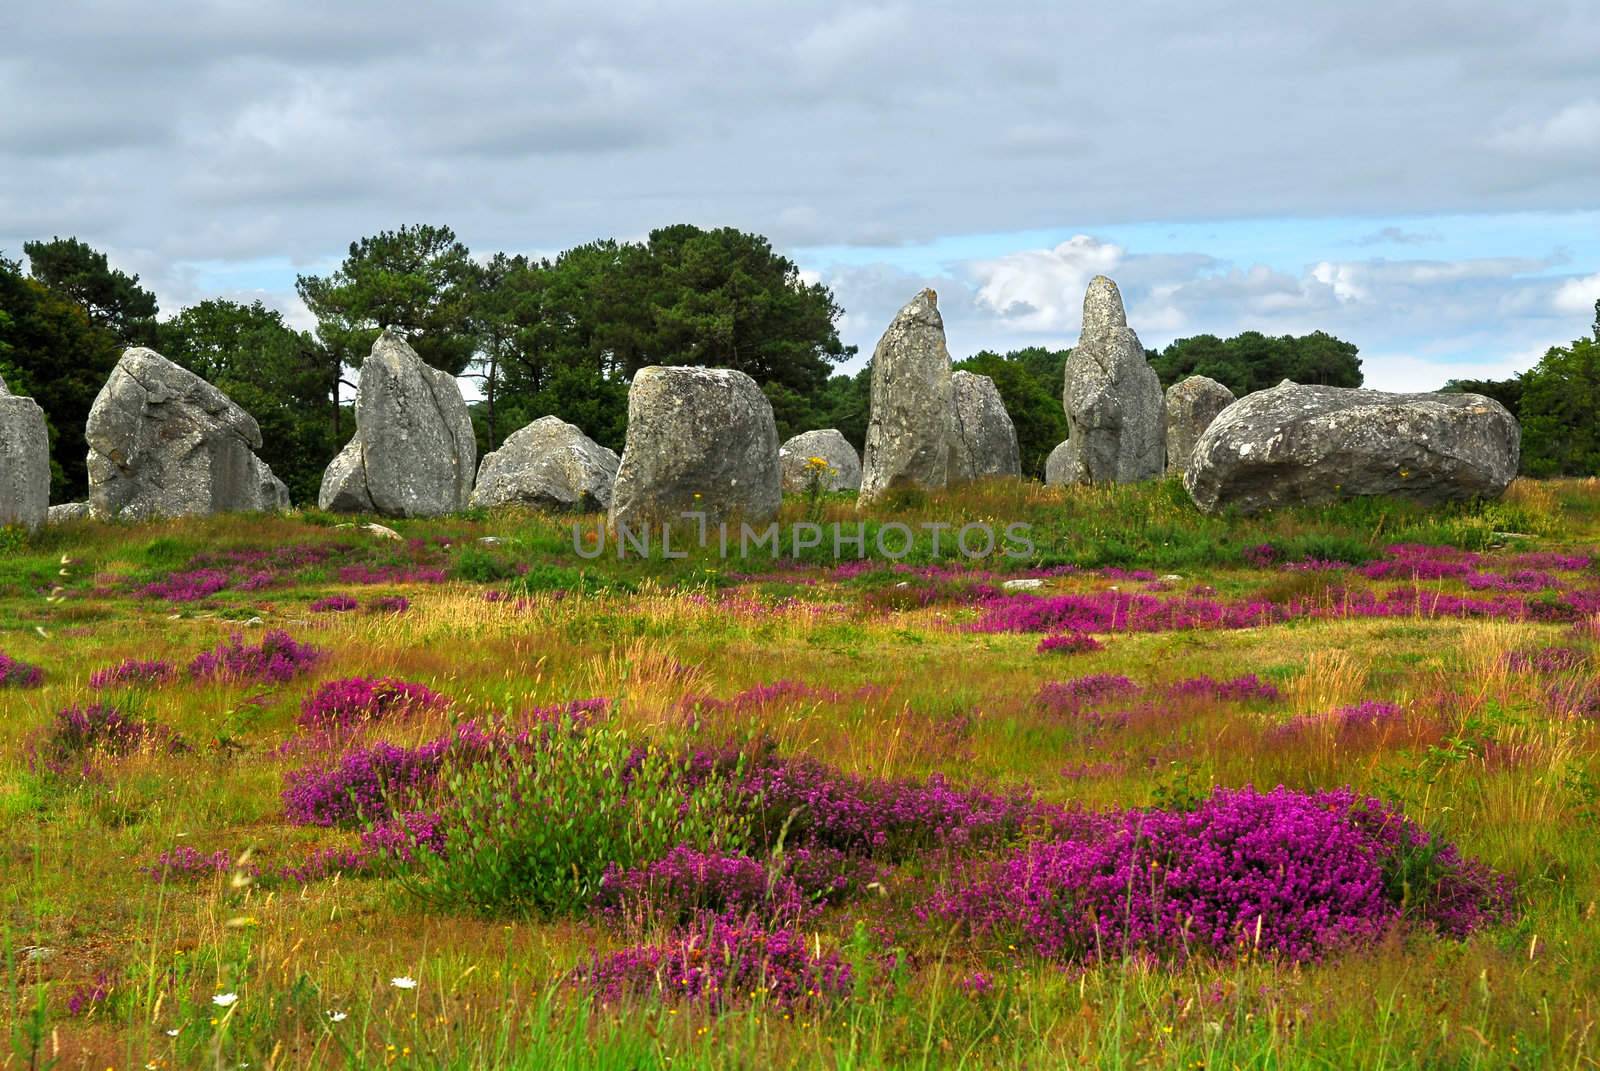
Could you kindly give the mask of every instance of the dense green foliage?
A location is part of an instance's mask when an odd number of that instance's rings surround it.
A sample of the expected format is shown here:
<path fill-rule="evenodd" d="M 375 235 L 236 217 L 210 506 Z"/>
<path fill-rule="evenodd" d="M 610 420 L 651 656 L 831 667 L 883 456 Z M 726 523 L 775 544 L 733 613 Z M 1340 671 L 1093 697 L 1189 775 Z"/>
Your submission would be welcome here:
<path fill-rule="evenodd" d="M 83 307 L 23 273 L 18 263 L 0 257 L 0 374 L 13 392 L 34 397 L 46 414 L 51 445 L 52 501 L 83 497 L 87 485 L 84 429 L 89 409 L 120 354 L 119 342 L 111 332 L 94 324 Z"/>
<path fill-rule="evenodd" d="M 1512 415 L 1520 420 L 1520 411 L 1524 388 L 1521 377 L 1504 380 L 1489 380 L 1455 379 L 1447 381 L 1442 390 L 1446 392 L 1479 394 L 1490 398 L 1502 404 Z"/>
<path fill-rule="evenodd" d="M 1070 351 L 1032 347 L 1002 355 L 986 350 L 955 364 L 954 368 L 988 376 L 994 381 L 1017 433 L 1023 475 L 1043 479 L 1045 461 L 1052 450 L 1067 437 L 1067 423 L 1061 395 L 1066 359 Z"/>
<path fill-rule="evenodd" d="M 685 797 L 677 785 L 684 772 L 682 760 L 658 748 L 636 754 L 628 738 L 604 725 L 578 732 L 570 721 L 548 725 L 537 742 L 502 765 L 465 761 L 447 775 L 448 795 L 459 802 L 459 828 L 452 829 L 461 850 L 426 857 L 417 890 L 425 899 L 459 908 L 465 906 L 488 913 L 551 915 L 577 913 L 594 897 L 609 866 L 623 869 L 659 856 L 674 844 L 736 851 L 745 844 L 743 823 L 718 806 L 727 790 L 723 779 L 714 774 Z"/>
<path fill-rule="evenodd" d="M 1522 425 L 1521 472 L 1533 476 L 1586 475 L 1600 474 L 1600 424 L 1594 417 L 1600 398 L 1600 301 L 1596 302 L 1592 338 L 1574 340 L 1570 345 L 1551 347 L 1536 366 L 1506 380 L 1450 380 L 1443 389 L 1481 394 L 1501 402 Z"/>
<path fill-rule="evenodd" d="M 1287 378 L 1297 383 L 1349 387 L 1361 387 L 1363 380 L 1357 347 L 1319 330 L 1303 336 L 1268 336 L 1256 331 L 1247 331 L 1226 340 L 1207 334 L 1177 340 L 1150 358 L 1165 388 L 1191 375 L 1203 375 L 1222 383 L 1239 396 L 1272 387 Z"/>
<path fill-rule="evenodd" d="M 1595 416 L 1600 400 L 1600 302 L 1597 302 L 1593 338 L 1576 340 L 1566 347 L 1552 347 L 1535 367 L 1519 377 L 1522 390 L 1520 417 L 1523 427 L 1523 470 L 1532 475 L 1590 475 L 1600 472 L 1600 423 Z"/>
<path fill-rule="evenodd" d="M 153 338 L 158 305 L 153 293 L 138 286 L 139 277 L 111 268 L 106 255 L 75 238 L 25 242 L 23 249 L 29 260 L 31 275 L 51 290 L 80 306 L 95 326 L 107 329 L 118 339 L 129 344 L 146 344 Z"/>
<path fill-rule="evenodd" d="M 649 365 L 695 365 L 731 368 L 748 373 L 771 397 L 782 435 L 812 428 L 818 400 L 825 393 L 830 367 L 849 356 L 835 329 L 840 311 L 827 287 L 801 279 L 797 265 L 774 252 L 765 238 L 728 228 L 709 231 L 682 225 L 653 231 L 645 243 L 593 242 L 545 260 L 501 256 L 489 261 L 479 302 L 481 330 L 490 343 L 484 354 L 485 378 L 496 386 L 496 404 L 510 420 L 495 416 L 494 428 L 512 428 L 549 412 L 576 424 L 601 443 L 620 449 L 626 420 L 626 386 L 635 372 Z"/>

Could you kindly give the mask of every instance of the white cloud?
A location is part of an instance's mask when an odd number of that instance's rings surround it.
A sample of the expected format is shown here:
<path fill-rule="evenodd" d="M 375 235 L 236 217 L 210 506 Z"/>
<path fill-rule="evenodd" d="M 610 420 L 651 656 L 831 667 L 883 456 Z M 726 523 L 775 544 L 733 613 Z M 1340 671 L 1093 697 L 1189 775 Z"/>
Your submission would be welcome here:
<path fill-rule="evenodd" d="M 1088 282 L 1097 274 L 1113 274 L 1124 256 L 1122 247 L 1079 234 L 1049 250 L 1030 250 L 972 264 L 970 270 L 981 283 L 976 296 L 978 304 L 1020 329 L 1030 331 L 1066 330 L 1080 325 L 1082 301 Z"/>
<path fill-rule="evenodd" d="M 1347 302 L 1365 301 L 1370 295 L 1368 290 L 1358 282 L 1359 270 L 1356 266 L 1349 264 L 1340 264 L 1324 261 L 1315 265 L 1311 272 L 1312 279 L 1331 288 L 1334 294 L 1339 300 Z"/>
<path fill-rule="evenodd" d="M 1491 136 L 1489 142 L 1493 147 L 1515 153 L 1534 155 L 1561 154 L 1593 151 L 1600 152 L 1600 99 L 1588 98 L 1571 103 L 1548 117 L 1511 126 Z"/>
<path fill-rule="evenodd" d="M 1567 280 L 1558 287 L 1553 298 L 1553 304 L 1557 311 L 1584 314 L 1594 312 L 1596 301 L 1600 301 L 1600 271 L 1593 275 Z"/>
<path fill-rule="evenodd" d="M 1430 360 L 1408 354 L 1363 355 L 1364 386 L 1374 389 L 1402 392 L 1437 391 L 1450 379 L 1506 379 L 1534 364 L 1538 358 L 1527 359 L 1524 354 L 1502 360 L 1485 362 L 1454 362 Z"/>

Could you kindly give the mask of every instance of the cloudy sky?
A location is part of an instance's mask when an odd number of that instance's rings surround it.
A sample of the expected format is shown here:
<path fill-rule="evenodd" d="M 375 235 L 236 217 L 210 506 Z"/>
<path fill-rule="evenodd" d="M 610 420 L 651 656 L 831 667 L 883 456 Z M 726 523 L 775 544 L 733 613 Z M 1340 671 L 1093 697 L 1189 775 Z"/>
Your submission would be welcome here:
<path fill-rule="evenodd" d="M 1328 330 L 1360 345 L 1372 386 L 1427 389 L 1452 376 L 1500 375 L 1529 366 L 1547 346 L 1587 334 L 1600 288 L 1600 11 L 1592 0 L 1282 3 L 1011 2 L 534 2 L 415 6 L 391 2 L 84 3 L 11 0 L 0 9 L 0 255 L 18 257 L 24 239 L 76 234 L 154 287 L 166 312 L 208 296 L 260 297 L 306 323 L 292 292 L 296 272 L 329 270 L 354 238 L 408 222 L 447 222 L 476 251 L 550 252 L 598 237 L 636 238 L 665 223 L 731 225 L 760 232 L 838 295 L 846 339 L 868 352 L 894 310 L 924 284 L 939 290 L 952 353 L 1074 340 L 1084 284 L 1097 271 L 1116 277 L 1147 346 L 1202 332 Z"/>

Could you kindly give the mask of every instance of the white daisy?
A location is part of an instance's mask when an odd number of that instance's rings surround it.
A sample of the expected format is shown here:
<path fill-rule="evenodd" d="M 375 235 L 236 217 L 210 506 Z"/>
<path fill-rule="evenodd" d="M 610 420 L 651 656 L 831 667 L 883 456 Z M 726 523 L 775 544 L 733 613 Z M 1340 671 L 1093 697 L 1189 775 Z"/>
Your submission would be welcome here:
<path fill-rule="evenodd" d="M 226 1008 L 231 1006 L 236 1003 L 238 998 L 236 994 L 232 992 L 215 994 L 212 999 L 214 1004 L 220 1007 Z"/>
<path fill-rule="evenodd" d="M 408 976 L 399 976 L 391 979 L 391 985 L 396 988 L 407 990 L 414 989 L 418 984 L 416 980 Z"/>

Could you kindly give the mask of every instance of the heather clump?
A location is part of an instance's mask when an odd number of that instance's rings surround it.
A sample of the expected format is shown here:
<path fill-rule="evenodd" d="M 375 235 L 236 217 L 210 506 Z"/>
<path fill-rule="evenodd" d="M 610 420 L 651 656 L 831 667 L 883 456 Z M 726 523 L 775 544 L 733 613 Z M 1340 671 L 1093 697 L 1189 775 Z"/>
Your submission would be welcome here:
<path fill-rule="evenodd" d="M 276 878 L 304 886 L 339 876 L 361 876 L 371 873 L 376 853 L 364 847 L 350 848 L 329 847 L 315 850 L 299 863 L 285 865 L 277 869 Z"/>
<path fill-rule="evenodd" d="M 1097 835 L 1028 845 L 937 896 L 928 914 L 960 922 L 972 932 L 1007 941 L 1047 958 L 1074 962 L 1136 954 L 1178 960 L 1199 954 L 1226 957 L 1257 953 L 1293 961 L 1317 959 L 1333 950 L 1371 943 L 1403 920 L 1458 936 L 1509 914 L 1510 883 L 1437 842 L 1389 807 L 1346 790 L 1305 794 L 1280 787 L 1270 792 L 1218 789 L 1194 811 L 1129 811 Z"/>
<path fill-rule="evenodd" d="M 359 605 L 358 600 L 351 596 L 343 594 L 336 594 L 316 599 L 310 603 L 308 608 L 311 613 L 346 613 L 356 610 Z"/>
<path fill-rule="evenodd" d="M 308 644 L 297 643 L 285 630 L 268 630 L 258 645 L 246 644 L 241 634 L 234 633 L 229 642 L 195 656 L 187 669 L 192 679 L 262 683 L 284 683 L 310 670 L 322 658 L 322 651 Z"/>
<path fill-rule="evenodd" d="M 1299 715 L 1268 729 L 1264 737 L 1266 742 L 1278 745 L 1293 745 L 1320 736 L 1330 735 L 1345 746 L 1377 743 L 1404 724 L 1404 710 L 1395 703 L 1377 700 L 1366 700 L 1359 703 L 1345 706 L 1324 713 Z"/>
<path fill-rule="evenodd" d="M 773 759 L 753 767 L 740 786 L 755 814 L 754 831 L 759 845 L 776 845 L 781 834 L 785 845 L 833 850 L 886 861 L 898 861 L 924 850 L 964 851 L 999 842 L 1016 835 L 1036 808 L 1027 790 L 1004 793 L 975 788 L 960 789 L 936 773 L 924 781 L 864 778 L 846 774 L 809 758 Z"/>
<path fill-rule="evenodd" d="M 415 861 L 419 853 L 424 851 L 441 856 L 446 848 L 442 815 L 433 811 L 405 811 L 374 823 L 364 830 L 360 838 L 360 847 L 375 857 L 389 859 L 408 864 Z"/>
<path fill-rule="evenodd" d="M 786 1008 L 848 994 L 852 987 L 852 968 L 835 952 L 820 953 L 797 927 L 770 928 L 762 922 L 731 913 L 712 918 L 661 943 L 634 946 L 598 959 L 575 973 L 575 979 L 605 1002 L 647 996 L 705 1004 L 715 1009 L 754 1001 Z"/>
<path fill-rule="evenodd" d="M 1552 646 L 1529 652 L 1519 651 L 1507 652 L 1503 660 L 1506 668 L 1515 672 L 1554 675 L 1574 671 L 1586 664 L 1587 656 L 1581 651 L 1570 647 Z"/>
<path fill-rule="evenodd" d="M 1061 681 L 1049 681 L 1041 685 L 1032 701 L 1036 707 L 1046 712 L 1057 715 L 1077 713 L 1103 701 L 1133 696 L 1140 691 L 1139 686 L 1126 676 L 1113 674 L 1093 674 Z"/>
<path fill-rule="evenodd" d="M 205 853 L 191 846 L 184 845 L 159 853 L 155 861 L 139 868 L 157 883 L 179 882 L 209 878 L 229 871 L 233 865 L 233 856 L 226 850 Z"/>
<path fill-rule="evenodd" d="M 446 703 L 444 697 L 421 683 L 406 681 L 391 677 L 356 677 L 324 682 L 303 704 L 296 723 L 303 728 L 314 730 L 348 730 L 364 724 L 408 719 L 422 712 L 442 708 Z"/>
<path fill-rule="evenodd" d="M 454 736 L 446 736 L 412 749 L 383 741 L 344 753 L 329 766 L 315 765 L 286 773 L 282 798 L 285 816 L 291 824 L 323 826 L 349 825 L 358 821 L 375 822 L 388 818 L 395 807 L 416 805 L 432 790 Z"/>
<path fill-rule="evenodd" d="M 33 766 L 53 773 L 92 776 L 96 758 L 121 758 L 145 749 L 172 754 L 188 749 L 180 736 L 157 723 L 130 717 L 110 704 L 96 703 L 84 706 L 73 705 L 59 711 L 48 728 L 33 743 Z"/>
<path fill-rule="evenodd" d="M 1248 674 L 1225 680 L 1216 680 L 1207 674 L 1179 681 L 1168 686 L 1167 693 L 1171 698 L 1206 699 L 1226 702 L 1277 701 L 1280 697 L 1279 690 L 1271 683 L 1263 681 L 1255 674 Z"/>
<path fill-rule="evenodd" d="M 116 665 L 100 669 L 90 675 L 90 687 L 98 690 L 118 686 L 132 687 L 162 685 L 174 679 L 176 672 L 171 664 L 162 660 L 146 660 L 126 659 Z"/>
<path fill-rule="evenodd" d="M 449 575 L 445 569 L 436 567 L 408 565 L 385 565 L 355 564 L 340 567 L 336 574 L 338 582 L 345 584 L 364 585 L 410 583 L 442 584 L 448 581 Z"/>
<path fill-rule="evenodd" d="M 685 925 L 701 915 L 730 913 L 767 922 L 798 921 L 813 912 L 815 906 L 792 878 L 746 855 L 702 850 L 679 843 L 660 858 L 624 871 L 612 865 L 603 875 L 595 904 L 615 917 L 672 926 Z"/>
<path fill-rule="evenodd" d="M 20 661 L 0 652 L 0 688 L 31 688 L 40 686 L 43 682 L 44 676 L 43 671 L 37 666 Z"/>
<path fill-rule="evenodd" d="M 207 598 L 229 587 L 231 577 L 228 572 L 218 569 L 197 569 L 172 573 L 163 579 L 146 584 L 138 589 L 138 595 L 148 599 L 159 599 L 171 602 L 192 602 Z"/>
<path fill-rule="evenodd" d="M 1068 633 L 1053 634 L 1041 639 L 1036 649 L 1037 653 L 1071 654 L 1084 653 L 1103 650 L 1103 644 L 1086 632 L 1073 631 Z"/>

